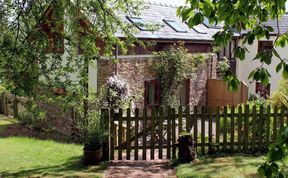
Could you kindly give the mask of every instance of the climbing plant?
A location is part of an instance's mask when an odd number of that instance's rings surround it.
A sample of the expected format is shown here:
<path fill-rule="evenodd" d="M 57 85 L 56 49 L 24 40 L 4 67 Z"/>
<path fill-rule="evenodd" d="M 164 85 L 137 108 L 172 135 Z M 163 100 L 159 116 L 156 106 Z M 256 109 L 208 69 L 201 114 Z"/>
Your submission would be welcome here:
<path fill-rule="evenodd" d="M 198 54 L 194 54 L 188 53 L 188 50 L 181 45 L 177 47 L 175 44 L 170 50 L 154 53 L 154 55 L 157 59 L 153 65 L 152 64 L 152 69 L 155 73 L 161 84 L 161 97 L 160 99 L 161 103 L 175 103 L 171 105 L 178 105 L 177 100 L 177 91 L 179 91 L 181 84 L 185 79 L 194 77 L 196 73 L 197 69 L 206 59 L 204 55 Z"/>

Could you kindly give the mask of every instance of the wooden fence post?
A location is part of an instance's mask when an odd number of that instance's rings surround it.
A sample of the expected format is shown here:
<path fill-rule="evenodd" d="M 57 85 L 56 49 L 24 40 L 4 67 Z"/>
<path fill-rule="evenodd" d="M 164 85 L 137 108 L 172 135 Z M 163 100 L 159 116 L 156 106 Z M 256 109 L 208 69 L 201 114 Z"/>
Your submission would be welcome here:
<path fill-rule="evenodd" d="M 123 132 L 122 125 L 122 110 L 120 107 L 119 111 L 118 120 L 119 120 L 118 131 L 118 160 L 122 160 L 122 130 Z"/>
<path fill-rule="evenodd" d="M 161 159 L 163 158 L 163 149 L 162 151 L 163 147 L 163 120 L 164 122 L 163 115 L 163 109 L 164 108 L 160 107 L 159 114 L 159 153 L 158 158 Z"/>
<path fill-rule="evenodd" d="M 13 102 L 13 114 L 14 118 L 18 118 L 18 100 L 15 95 Z"/>
<path fill-rule="evenodd" d="M 245 105 L 244 116 L 244 149 L 246 153 L 248 150 L 248 145 L 249 143 L 248 144 L 249 139 L 248 141 L 249 135 L 249 105 Z"/>
<path fill-rule="evenodd" d="M 139 110 L 137 107 L 135 110 L 135 143 L 134 158 L 136 160 L 138 160 L 138 139 L 139 123 Z"/>
<path fill-rule="evenodd" d="M 167 114 L 168 112 L 167 117 L 167 159 L 170 159 L 171 157 L 171 109 L 168 105 L 167 110 Z"/>
<path fill-rule="evenodd" d="M 152 161 L 154 159 L 154 155 L 155 139 L 155 127 L 156 113 L 156 109 L 154 106 L 152 109 L 151 127 L 151 136 L 150 147 L 151 145 L 150 150 L 150 157 Z"/>
<path fill-rule="evenodd" d="M 186 132 L 189 133 L 191 128 L 192 128 L 191 125 L 191 123 L 190 118 L 191 120 L 190 113 L 190 109 L 189 104 L 186 108 L 185 113 L 186 111 Z"/>
<path fill-rule="evenodd" d="M 5 113 L 4 111 L 5 116 L 8 116 L 9 115 L 8 110 L 8 98 L 6 94 L 4 94 L 4 103 Z"/>
<path fill-rule="evenodd" d="M 237 150 L 239 153 L 242 149 L 242 108 L 241 104 L 238 108 L 238 115 L 237 119 L 238 129 L 238 141 Z"/>
<path fill-rule="evenodd" d="M 264 131 L 263 133 L 264 129 L 263 130 L 264 126 L 264 119 L 265 121 L 264 112 L 264 108 L 262 104 L 260 107 L 260 111 L 259 115 L 260 113 L 260 116 L 259 129 L 260 127 L 259 132 L 259 147 L 262 148 L 263 148 L 263 135 Z"/>
<path fill-rule="evenodd" d="M 231 152 L 234 152 L 234 143 L 235 139 L 234 141 L 235 137 L 235 108 L 233 105 L 231 108 L 231 118 L 230 116 L 231 122 L 231 126 L 230 135 L 231 133 L 230 142 L 231 142 L 230 145 Z"/>
<path fill-rule="evenodd" d="M 101 122 L 103 125 L 105 129 L 108 133 L 109 135 L 109 123 L 110 119 L 109 118 L 109 110 L 107 109 L 102 109 L 101 112 L 101 117 L 100 117 L 102 121 Z M 109 146 L 110 148 L 109 141 L 109 137 L 107 137 L 107 139 L 104 143 L 102 147 L 102 155 L 103 153 L 102 160 L 104 161 L 108 161 L 109 159 L 109 153 L 110 155 Z"/>
<path fill-rule="evenodd" d="M 220 108 L 221 107 L 217 106 L 216 111 L 216 140 L 217 152 L 220 152 Z"/>
<path fill-rule="evenodd" d="M 171 119 L 172 117 L 172 129 L 171 127 L 172 131 L 172 158 L 175 159 L 176 157 L 176 144 L 175 146 L 176 142 L 176 126 L 175 119 L 176 121 L 175 112 L 175 108 L 172 108 Z"/>
<path fill-rule="evenodd" d="M 256 124 L 257 112 L 255 104 L 253 107 L 252 120 L 252 151 L 255 151 L 255 146 L 256 148 L 255 144 L 257 144 L 256 141 Z M 258 146 L 259 148 L 259 145 Z"/>
<path fill-rule="evenodd" d="M 209 137 L 208 135 L 209 141 L 209 147 L 208 152 L 211 153 L 212 151 L 212 106 L 209 106 L 208 110 L 209 114 L 209 118 L 208 122 L 209 126 L 208 125 L 209 131 L 208 129 Z"/>
<path fill-rule="evenodd" d="M 114 122 L 114 109 L 110 109 L 110 118 L 109 116 L 110 123 L 109 127 L 110 131 L 109 130 L 110 144 L 110 155 L 109 159 L 112 160 L 114 160 L 114 144 L 115 134 L 114 130 L 115 132 L 114 125 L 115 125 Z"/>
<path fill-rule="evenodd" d="M 193 113 L 193 118 L 192 116 L 194 128 L 194 140 L 196 147 L 195 145 L 195 149 L 197 152 L 198 137 L 198 118 L 197 114 L 198 110 L 197 106 L 194 106 Z"/>
<path fill-rule="evenodd" d="M 130 118 L 131 120 L 130 116 L 131 118 L 131 111 L 129 107 L 127 110 L 127 122 L 126 137 L 127 135 L 126 144 L 126 159 L 129 160 L 130 160 L 130 154 L 131 150 L 130 145 L 131 145 L 130 141 L 131 135 L 131 123 Z"/>
<path fill-rule="evenodd" d="M 204 155 L 205 153 L 205 123 L 206 109 L 203 105 L 201 108 L 201 154 Z"/>
<path fill-rule="evenodd" d="M 226 152 L 227 150 L 227 106 L 224 106 L 223 121 L 223 151 Z"/>
<path fill-rule="evenodd" d="M 5 93 L 1 93 L 1 97 L 0 106 L 0 112 L 1 114 L 5 114 Z"/>
<path fill-rule="evenodd" d="M 147 108 L 145 107 L 143 111 L 143 148 L 142 152 L 143 151 L 142 155 L 142 159 L 145 160 L 146 160 L 146 147 L 147 131 Z"/>

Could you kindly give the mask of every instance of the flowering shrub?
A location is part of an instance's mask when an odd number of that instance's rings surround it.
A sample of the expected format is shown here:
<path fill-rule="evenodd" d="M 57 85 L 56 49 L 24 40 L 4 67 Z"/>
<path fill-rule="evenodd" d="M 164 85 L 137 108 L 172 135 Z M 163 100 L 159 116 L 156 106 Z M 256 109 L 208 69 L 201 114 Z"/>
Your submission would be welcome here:
<path fill-rule="evenodd" d="M 117 109 L 118 108 L 127 101 L 129 97 L 129 93 L 128 86 L 127 82 L 118 76 L 115 75 L 108 78 L 107 83 L 107 98 L 108 106 L 111 108 Z"/>

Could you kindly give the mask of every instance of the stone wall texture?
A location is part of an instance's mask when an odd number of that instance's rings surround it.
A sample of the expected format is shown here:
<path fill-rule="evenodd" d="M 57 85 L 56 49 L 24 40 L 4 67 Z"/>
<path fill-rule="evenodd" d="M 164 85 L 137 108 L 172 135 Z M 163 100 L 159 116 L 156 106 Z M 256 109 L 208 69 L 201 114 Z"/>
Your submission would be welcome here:
<path fill-rule="evenodd" d="M 99 88 L 104 87 L 106 82 L 109 77 L 116 73 L 128 83 L 130 96 L 134 96 L 135 107 L 142 108 L 144 107 L 144 81 L 147 80 L 156 79 L 155 75 L 151 69 L 151 65 L 153 65 L 153 61 L 158 60 L 151 57 L 141 57 L 132 57 L 128 59 L 119 59 L 119 63 L 114 63 L 108 60 L 104 60 L 98 61 L 98 84 Z M 189 105 L 192 106 L 196 105 L 199 106 L 205 106 L 207 102 L 207 79 L 212 78 L 216 78 L 216 70 L 217 60 L 216 56 L 207 55 L 208 60 L 205 64 L 200 65 L 197 71 L 197 75 L 191 79 L 190 86 L 190 92 Z"/>

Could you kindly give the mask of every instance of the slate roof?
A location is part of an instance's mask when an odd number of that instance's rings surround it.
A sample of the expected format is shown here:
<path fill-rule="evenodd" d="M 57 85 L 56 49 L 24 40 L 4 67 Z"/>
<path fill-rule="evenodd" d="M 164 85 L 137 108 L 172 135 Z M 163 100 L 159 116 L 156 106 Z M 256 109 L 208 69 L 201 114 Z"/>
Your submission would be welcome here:
<path fill-rule="evenodd" d="M 279 23 L 279 29 L 281 34 L 282 34 L 288 31 L 288 14 L 284 14 L 284 16 L 280 18 Z M 277 29 L 277 21 L 275 20 L 270 20 L 264 24 L 272 27 L 273 27 L 274 31 L 274 32 L 271 33 L 273 34 L 277 34 L 278 30 Z"/>
<path fill-rule="evenodd" d="M 203 23 L 195 27 L 195 29 L 190 29 L 186 23 L 182 23 L 181 19 L 175 15 L 178 7 L 165 4 L 161 4 L 147 3 L 148 8 L 142 11 L 139 17 L 143 19 L 143 21 L 154 24 L 158 24 L 162 26 L 159 30 L 154 32 L 148 31 L 143 31 L 139 30 L 139 32 L 134 36 L 139 39 L 143 39 L 166 40 L 176 40 L 181 41 L 179 40 L 188 41 L 213 41 L 212 37 L 215 33 L 222 29 L 210 28 L 206 27 Z M 186 33 L 177 32 L 163 21 L 163 19 L 169 20 L 173 20 L 179 23 L 179 25 L 187 31 Z M 119 14 L 123 20 L 128 23 L 132 23 L 126 18 L 127 14 Z M 116 33 L 116 36 L 120 37 L 120 38 L 125 36 L 120 33 Z M 201 32 L 205 32 L 207 34 L 199 33 Z"/>
<path fill-rule="evenodd" d="M 286 13 L 285 15 L 280 18 L 279 23 L 279 29 L 281 34 L 282 34 L 288 31 L 288 14 Z M 264 23 L 264 25 L 269 26 L 270 26 L 275 30 L 272 32 L 269 33 L 271 34 L 277 34 L 278 32 L 277 25 L 277 21 L 275 20 L 271 20 L 272 19 L 268 20 L 268 21 Z M 244 35 L 247 34 L 249 30 L 244 30 L 246 31 L 242 31 L 243 36 Z"/>

